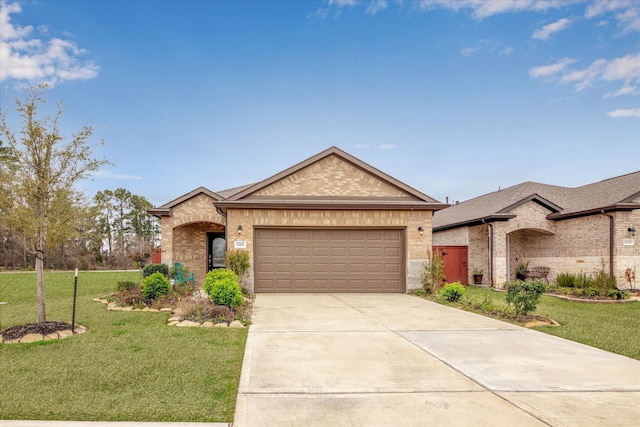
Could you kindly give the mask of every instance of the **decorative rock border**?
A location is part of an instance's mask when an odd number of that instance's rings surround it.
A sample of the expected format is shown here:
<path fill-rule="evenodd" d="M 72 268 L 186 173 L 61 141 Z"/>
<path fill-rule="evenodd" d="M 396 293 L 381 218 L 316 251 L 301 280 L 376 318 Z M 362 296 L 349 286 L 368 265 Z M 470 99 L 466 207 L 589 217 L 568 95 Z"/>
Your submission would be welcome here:
<path fill-rule="evenodd" d="M 31 343 L 36 342 L 63 339 L 71 337 L 74 335 L 82 334 L 86 332 L 87 329 L 83 326 L 79 325 L 75 325 L 75 333 L 70 329 L 54 332 L 46 335 L 35 333 L 31 333 L 24 336 L 18 339 L 12 340 L 8 340 L 4 341 L 3 337 L 0 335 L 0 343 L 8 344 L 21 343 Z"/>
<path fill-rule="evenodd" d="M 107 310 L 114 311 L 137 312 L 158 312 L 171 313 L 172 315 L 167 322 L 168 326 L 186 327 L 223 328 L 245 328 L 246 326 L 236 319 L 228 324 L 224 322 L 220 323 L 214 323 L 210 321 L 202 322 L 195 322 L 190 320 L 186 320 L 179 316 L 175 315 L 172 308 L 168 307 L 157 309 L 147 307 L 140 309 L 129 307 L 121 307 L 103 298 L 94 298 L 93 301 L 102 303 L 107 305 Z"/>

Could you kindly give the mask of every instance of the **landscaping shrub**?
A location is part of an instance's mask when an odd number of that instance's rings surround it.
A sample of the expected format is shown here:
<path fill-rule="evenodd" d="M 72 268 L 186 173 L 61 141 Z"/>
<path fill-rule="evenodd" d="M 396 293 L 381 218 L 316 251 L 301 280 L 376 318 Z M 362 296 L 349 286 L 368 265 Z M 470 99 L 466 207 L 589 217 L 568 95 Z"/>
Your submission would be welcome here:
<path fill-rule="evenodd" d="M 234 272 L 238 277 L 239 284 L 242 286 L 242 283 L 249 270 L 250 264 L 249 259 L 250 261 L 249 253 L 247 250 L 239 249 L 230 249 L 225 254 L 225 260 L 224 260 L 226 268 Z"/>
<path fill-rule="evenodd" d="M 424 290 L 429 293 L 433 293 L 437 289 L 442 286 L 445 278 L 444 271 L 444 260 L 440 257 L 438 253 L 432 255 L 428 252 L 428 261 L 425 263 L 422 274 L 422 281 Z"/>
<path fill-rule="evenodd" d="M 230 322 L 233 318 L 233 313 L 229 307 L 225 306 L 214 306 L 209 309 L 207 314 L 209 318 L 213 319 L 214 322 Z"/>
<path fill-rule="evenodd" d="M 575 276 L 574 286 L 577 288 L 586 289 L 584 288 L 594 287 L 594 280 L 585 273 L 581 273 Z"/>
<path fill-rule="evenodd" d="M 518 280 L 514 282 L 510 282 L 506 283 L 507 293 L 506 301 L 509 306 L 513 305 L 515 312 L 517 316 L 534 312 L 540 301 L 541 296 L 545 291 L 546 285 L 542 280 L 530 281 L 526 281 Z"/>
<path fill-rule="evenodd" d="M 439 292 L 440 295 L 448 301 L 454 302 L 460 300 L 466 292 L 466 288 L 459 282 L 453 282 L 445 285 Z"/>
<path fill-rule="evenodd" d="M 125 307 L 130 306 L 136 308 L 141 308 L 145 305 L 143 300 L 142 289 L 139 285 L 125 289 L 121 290 L 117 292 L 113 295 L 116 304 L 121 307 Z"/>
<path fill-rule="evenodd" d="M 144 267 L 143 270 L 143 277 L 147 277 L 155 273 L 161 273 L 165 278 L 169 277 L 169 268 L 166 264 L 162 263 L 163 264 L 150 264 Z"/>
<path fill-rule="evenodd" d="M 136 287 L 139 285 L 135 282 L 131 281 L 118 281 L 117 284 L 117 289 L 118 291 L 122 291 L 127 290 L 134 287 Z"/>
<path fill-rule="evenodd" d="M 204 289 L 212 301 L 217 305 L 223 305 L 232 308 L 241 306 L 244 302 L 236 273 L 228 269 L 216 269 L 209 272 L 205 278 Z"/>
<path fill-rule="evenodd" d="M 148 299 L 154 300 L 161 296 L 165 295 L 169 293 L 171 289 L 171 285 L 168 279 L 160 272 L 155 272 L 157 273 L 153 273 L 144 279 L 142 291 L 143 296 Z"/>
<path fill-rule="evenodd" d="M 575 285 L 575 275 L 574 275 L 570 273 L 558 273 L 556 277 L 556 285 L 560 287 L 566 287 L 573 288 Z"/>
<path fill-rule="evenodd" d="M 598 270 L 594 276 L 593 280 L 595 288 L 606 291 L 611 290 L 616 288 L 617 284 L 616 278 L 603 270 Z"/>

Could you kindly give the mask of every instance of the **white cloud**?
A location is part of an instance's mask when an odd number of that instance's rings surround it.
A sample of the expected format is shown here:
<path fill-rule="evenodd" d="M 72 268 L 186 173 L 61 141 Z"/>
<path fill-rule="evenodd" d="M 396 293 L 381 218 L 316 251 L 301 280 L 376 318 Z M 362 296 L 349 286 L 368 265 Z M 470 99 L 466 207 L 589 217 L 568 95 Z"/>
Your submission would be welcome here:
<path fill-rule="evenodd" d="M 383 150 L 387 150 L 396 148 L 396 145 L 394 144 L 381 144 L 377 146 L 378 149 Z"/>
<path fill-rule="evenodd" d="M 466 48 L 462 48 L 460 52 L 460 55 L 464 57 L 467 57 L 473 54 L 479 50 L 479 47 L 474 47 L 476 48 L 470 47 L 464 47 Z"/>
<path fill-rule="evenodd" d="M 339 7 L 350 6 L 352 7 L 357 5 L 359 1 L 355 0 L 326 0 L 326 3 L 330 6 L 335 6 Z"/>
<path fill-rule="evenodd" d="M 570 25 L 572 21 L 566 18 L 563 18 L 544 26 L 533 33 L 532 36 L 533 39 L 547 40 L 551 35 L 557 32 L 561 31 L 566 28 Z"/>
<path fill-rule="evenodd" d="M 600 58 L 594 61 L 587 67 L 574 69 L 568 69 L 569 65 L 576 63 L 573 59 L 565 58 L 552 65 L 531 68 L 530 73 L 531 78 L 540 78 L 544 77 L 556 79 L 559 83 L 574 86 L 577 92 L 593 86 L 601 86 L 608 83 L 623 84 L 617 90 L 603 94 L 603 98 L 609 98 L 636 94 L 640 81 L 640 52 L 613 59 Z M 637 111 L 633 110 L 617 110 L 610 113 L 610 117 L 627 117 L 620 115 L 627 111 Z"/>
<path fill-rule="evenodd" d="M 370 145 L 368 144 L 364 144 L 361 143 L 357 144 L 352 145 L 356 148 L 370 148 Z"/>
<path fill-rule="evenodd" d="M 561 72 L 569 65 L 575 62 L 577 60 L 570 58 L 563 58 L 556 63 L 544 66 L 539 66 L 531 68 L 529 73 L 532 78 L 538 78 L 547 77 Z"/>
<path fill-rule="evenodd" d="M 101 169 L 91 174 L 92 177 L 97 178 L 104 178 L 129 181 L 130 180 L 141 180 L 142 177 L 135 175 L 121 174 L 106 170 Z"/>
<path fill-rule="evenodd" d="M 511 54 L 512 52 L 513 54 L 514 48 L 512 47 L 507 47 L 499 51 L 499 54 L 503 56 L 506 56 Z"/>
<path fill-rule="evenodd" d="M 619 109 L 612 111 L 608 112 L 607 115 L 612 118 L 629 118 L 631 117 L 636 118 L 640 118 L 640 108 L 631 108 L 629 109 Z"/>
<path fill-rule="evenodd" d="M 614 16 L 618 24 L 618 26 L 622 28 L 623 32 L 640 31 L 640 3 L 636 0 L 596 0 L 586 8 L 585 17 L 589 19 L 609 13 L 615 13 Z"/>
<path fill-rule="evenodd" d="M 384 10 L 388 7 L 388 3 L 387 0 L 371 0 L 366 10 L 366 13 L 371 15 L 375 15 L 380 11 Z"/>
<path fill-rule="evenodd" d="M 420 9 L 425 10 L 440 8 L 446 8 L 454 11 L 465 10 L 470 10 L 474 18 L 481 19 L 503 13 L 508 13 L 526 11 L 545 11 L 549 9 L 557 8 L 566 6 L 576 0 L 482 0 L 420 0 L 418 4 Z"/>
<path fill-rule="evenodd" d="M 44 41 L 35 37 L 32 26 L 22 27 L 11 22 L 11 14 L 21 13 L 22 9 L 18 3 L 10 3 L 0 2 L 0 26 L 1 30 L 0 39 L 0 81 L 10 79 L 49 83 L 53 85 L 64 80 L 84 80 L 94 78 L 98 75 L 99 67 L 92 62 L 82 60 L 81 56 L 85 55 L 86 51 L 77 47 L 74 41 L 57 38 L 52 38 Z M 47 33 L 45 26 L 43 34 Z"/>

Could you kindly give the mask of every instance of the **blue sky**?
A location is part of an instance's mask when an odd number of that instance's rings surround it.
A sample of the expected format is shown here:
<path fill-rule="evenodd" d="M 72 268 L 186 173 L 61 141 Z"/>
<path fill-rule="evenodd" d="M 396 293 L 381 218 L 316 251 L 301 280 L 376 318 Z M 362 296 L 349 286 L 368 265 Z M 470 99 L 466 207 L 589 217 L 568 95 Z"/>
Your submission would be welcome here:
<path fill-rule="evenodd" d="M 10 110 L 24 87 L 44 81 L 53 85 L 46 98 L 64 103 L 63 130 L 67 135 L 86 124 L 95 127 L 94 142 L 104 138 L 105 146 L 96 146 L 96 152 L 115 163 L 78 187 L 91 197 L 99 190 L 123 187 L 160 205 L 202 185 L 214 191 L 259 181 L 334 145 L 440 201 L 464 200 L 526 181 L 577 186 L 640 170 L 640 2 L 636 0 L 597 1 L 545 0 L 440 0 L 422 1 L 370 0 L 286 1 L 55 1 L 0 1 L 0 85 L 2 109 Z"/>

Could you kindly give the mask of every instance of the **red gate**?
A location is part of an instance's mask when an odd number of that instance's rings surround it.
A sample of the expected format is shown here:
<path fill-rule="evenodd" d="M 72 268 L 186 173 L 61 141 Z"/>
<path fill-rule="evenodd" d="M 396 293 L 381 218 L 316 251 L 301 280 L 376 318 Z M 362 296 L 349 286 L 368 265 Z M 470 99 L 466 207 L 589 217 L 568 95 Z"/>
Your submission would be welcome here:
<path fill-rule="evenodd" d="M 445 282 L 459 282 L 465 285 L 468 284 L 468 246 L 433 246 L 433 254 L 438 253 L 444 263 Z"/>

